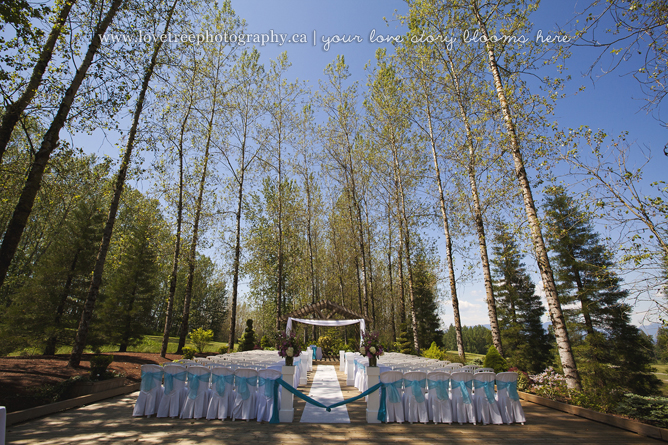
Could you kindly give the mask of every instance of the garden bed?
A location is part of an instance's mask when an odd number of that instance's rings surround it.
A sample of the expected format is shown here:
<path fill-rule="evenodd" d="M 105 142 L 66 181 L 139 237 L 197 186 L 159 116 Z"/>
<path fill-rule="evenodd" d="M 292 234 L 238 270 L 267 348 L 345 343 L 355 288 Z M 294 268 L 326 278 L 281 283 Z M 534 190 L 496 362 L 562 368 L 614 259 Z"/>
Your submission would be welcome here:
<path fill-rule="evenodd" d="M 6 357 L 0 357 L 0 406 L 5 406 L 8 413 L 51 403 L 66 398 L 67 394 L 57 394 L 67 380 L 74 377 L 88 375 L 90 370 L 89 354 L 84 354 L 79 368 L 71 368 L 67 366 L 69 356 L 65 354 L 60 354 L 53 356 Z M 156 353 L 113 353 L 114 359 L 108 370 L 126 376 L 125 385 L 141 382 L 141 364 L 159 364 L 181 358 L 180 354 L 167 354 L 167 360 Z"/>

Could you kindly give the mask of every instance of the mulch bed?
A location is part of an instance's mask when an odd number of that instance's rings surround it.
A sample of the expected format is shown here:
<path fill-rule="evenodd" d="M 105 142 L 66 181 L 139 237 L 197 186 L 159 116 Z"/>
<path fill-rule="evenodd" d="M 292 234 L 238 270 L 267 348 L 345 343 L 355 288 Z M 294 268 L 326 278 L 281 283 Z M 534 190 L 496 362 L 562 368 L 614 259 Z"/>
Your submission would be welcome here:
<path fill-rule="evenodd" d="M 49 403 L 55 401 L 48 398 L 48 386 L 52 386 L 64 381 L 71 377 L 88 374 L 90 370 L 89 354 L 84 354 L 79 368 L 69 368 L 67 364 L 69 355 L 14 357 L 0 357 L 0 406 L 5 406 L 8 412 L 13 412 Z M 144 364 L 159 364 L 181 358 L 181 355 L 167 354 L 167 360 L 156 353 L 127 353 L 113 353 L 114 360 L 108 369 L 126 375 L 128 384 L 136 383 L 141 380 L 140 366 Z"/>

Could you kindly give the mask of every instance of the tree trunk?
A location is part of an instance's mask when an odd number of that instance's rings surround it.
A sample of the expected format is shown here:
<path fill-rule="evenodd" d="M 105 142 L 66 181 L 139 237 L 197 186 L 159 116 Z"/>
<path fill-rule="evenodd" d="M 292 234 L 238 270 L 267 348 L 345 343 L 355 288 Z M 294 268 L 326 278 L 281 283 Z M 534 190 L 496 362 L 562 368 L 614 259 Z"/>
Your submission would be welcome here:
<path fill-rule="evenodd" d="M 143 108 L 145 96 L 156 64 L 159 52 L 163 44 L 159 39 L 155 42 L 151 61 L 145 72 L 141 88 L 134 112 L 132 125 L 128 135 L 128 140 L 121 166 L 117 174 L 114 186 L 114 191 L 109 211 L 95 265 L 90 286 L 76 336 L 74 345 L 67 366 L 78 367 L 85 347 L 89 324 L 92 318 L 95 304 L 102 281 L 102 277 L 118 208 L 130 162 L 140 118 Z M 165 35 L 168 31 L 173 13 L 179 0 L 175 0 L 169 13 L 164 30 Z M 122 0 L 115 0 L 114 4 L 117 10 Z"/>
<path fill-rule="evenodd" d="M 58 145 L 59 133 L 66 121 L 77 92 L 83 81 L 101 44 L 101 38 L 114 18 L 123 0 L 114 0 L 103 20 L 96 29 L 86 54 L 62 100 L 50 127 L 44 136 L 41 146 L 35 155 L 23 189 L 15 208 L 14 212 L 7 226 L 0 249 L 0 288 L 2 286 L 21 239 L 24 230 L 33 207 L 36 196 L 40 188 L 45 169 L 51 155 Z"/>
<path fill-rule="evenodd" d="M 213 92 L 211 113 L 208 120 L 207 127 L 207 136 L 203 161 L 202 174 L 200 180 L 193 225 L 193 231 L 188 261 L 188 273 L 185 291 L 183 313 L 178 344 L 176 354 L 182 354 L 182 350 L 185 345 L 186 337 L 188 333 L 189 325 L 189 318 L 190 306 L 192 298 L 192 290 L 194 279 L 194 273 L 196 258 L 198 239 L 198 233 L 203 201 L 203 196 L 206 183 L 208 163 L 211 143 L 213 130 L 213 126 L 216 109 L 219 84 L 215 83 Z"/>
<path fill-rule="evenodd" d="M 131 311 L 133 310 L 134 304 L 136 298 L 137 284 L 135 279 L 135 285 L 132 290 L 126 311 L 126 321 L 122 338 L 119 347 L 119 352 L 126 352 L 129 344 L 130 337 L 130 333 L 132 322 Z"/>
<path fill-rule="evenodd" d="M 389 287 L 389 296 L 391 307 L 390 313 L 391 317 L 391 321 L 392 337 L 394 343 L 397 339 L 396 330 L 395 316 L 394 295 L 393 283 L 392 266 L 392 251 L 391 247 L 392 241 L 391 212 L 388 204 L 388 249 L 387 253 L 388 265 Z"/>
<path fill-rule="evenodd" d="M 45 346 L 44 355 L 55 355 L 57 343 L 57 331 L 60 326 L 60 322 L 62 317 L 67 299 L 70 293 L 76 267 L 81 249 L 78 249 L 75 254 L 67 275 L 66 282 L 60 297 L 56 310 L 56 316 L 54 320 L 54 328 L 56 332 L 53 332 L 48 338 Z"/>
<path fill-rule="evenodd" d="M 32 101 L 38 90 L 47 67 L 52 57 L 55 46 L 62 32 L 72 7 L 76 2 L 76 0 L 71 0 L 63 2 L 50 33 L 42 48 L 29 80 L 21 96 L 14 102 L 7 105 L 0 126 L 0 164 L 2 164 L 2 159 L 14 128 L 21 117 L 23 112 Z"/>
<path fill-rule="evenodd" d="M 454 320 L 458 353 L 461 358 L 465 361 L 465 354 L 459 308 L 453 259 L 452 254 L 452 240 L 449 227 L 449 223 L 441 177 L 436 148 L 435 139 L 433 134 L 432 119 L 429 99 L 425 93 L 427 109 L 428 126 L 430 142 L 434 164 L 435 172 L 439 194 L 439 199 L 446 243 L 446 255 Z"/>
<path fill-rule="evenodd" d="M 415 310 L 415 300 L 413 280 L 413 274 L 411 258 L 410 242 L 410 238 L 407 215 L 406 216 L 405 196 L 403 188 L 403 182 L 399 170 L 397 150 L 393 140 L 392 146 L 394 162 L 395 178 L 395 182 L 397 185 L 397 192 L 400 203 L 400 217 L 403 223 L 404 229 L 404 245 L 406 252 L 406 258 L 408 273 L 408 277 L 410 304 L 414 348 L 419 356 L 420 350 L 418 339 L 418 333 L 417 316 Z"/>
<path fill-rule="evenodd" d="M 187 122 L 189 118 L 192 107 L 192 100 L 181 125 L 178 150 L 179 158 L 179 196 L 177 206 L 177 225 L 176 236 L 170 281 L 167 310 L 163 335 L 161 350 L 161 356 L 166 357 L 169 341 L 169 335 L 171 328 L 172 322 L 174 301 L 177 282 L 182 230 L 183 212 L 183 192 L 184 186 L 183 173 L 183 143 Z"/>
<path fill-rule="evenodd" d="M 236 314 L 238 295 L 238 287 L 240 270 L 241 232 L 241 222 L 243 198 L 243 190 L 245 171 L 245 141 L 242 145 L 242 169 L 240 173 L 239 181 L 238 198 L 236 215 L 235 240 L 235 252 L 233 268 L 233 275 L 232 298 L 230 316 L 230 333 L 228 343 L 228 353 L 233 352 L 234 346 L 236 339 L 236 322 L 237 312 Z"/>
<path fill-rule="evenodd" d="M 486 47 L 490 70 L 494 79 L 494 83 L 510 142 L 511 151 L 514 161 L 516 175 L 523 195 L 525 207 L 538 264 L 540 270 L 561 361 L 568 387 L 572 389 L 581 390 L 581 384 L 562 310 L 559 300 L 553 274 L 542 233 L 533 198 L 530 184 L 525 168 L 522 154 L 511 113 L 502 84 L 499 70 L 486 26 L 483 21 L 476 1 L 473 8 L 480 31 L 487 40 Z"/>
<path fill-rule="evenodd" d="M 586 328 L 588 335 L 593 334 L 595 331 L 593 325 L 589 308 L 589 299 L 587 298 L 586 291 L 584 288 L 580 274 L 580 272 L 574 264 L 572 267 L 572 273 L 575 280 L 578 291 L 578 298 L 581 304 L 581 308 Z M 573 254 L 570 255 L 574 258 Z"/>

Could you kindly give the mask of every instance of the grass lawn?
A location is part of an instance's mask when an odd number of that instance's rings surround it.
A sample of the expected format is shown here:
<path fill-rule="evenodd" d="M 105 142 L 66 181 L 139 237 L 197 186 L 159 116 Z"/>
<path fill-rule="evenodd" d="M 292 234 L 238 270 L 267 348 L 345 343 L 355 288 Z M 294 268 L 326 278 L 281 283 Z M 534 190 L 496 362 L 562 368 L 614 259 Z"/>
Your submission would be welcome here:
<path fill-rule="evenodd" d="M 668 397 L 668 364 L 655 364 L 651 365 L 656 369 L 655 375 L 661 380 L 663 381 L 663 385 L 661 389 L 664 396 Z"/>
<path fill-rule="evenodd" d="M 135 346 L 128 347 L 128 352 L 154 353 L 159 354 L 161 349 L 162 340 L 162 336 L 154 335 L 148 335 L 143 337 L 142 341 Z M 227 342 L 211 342 L 204 352 L 214 354 L 218 354 L 221 347 L 227 348 Z M 10 356 L 29 355 L 40 355 L 42 351 L 30 348 L 25 350 L 13 352 Z M 176 353 L 179 338 L 176 337 L 170 337 L 168 346 L 167 353 Z M 100 349 L 102 353 L 111 352 L 118 352 L 118 345 L 106 345 Z M 55 353 L 60 354 L 70 354 L 72 346 L 60 346 Z M 187 338 L 186 343 L 186 347 L 196 347 Z M 92 350 L 86 348 L 85 353 L 92 353 Z"/>
<path fill-rule="evenodd" d="M 473 361 L 477 359 L 484 361 L 485 355 L 466 352 L 466 358 L 467 364 L 473 364 Z M 458 355 L 458 351 L 446 351 L 446 352 L 451 354 Z"/>

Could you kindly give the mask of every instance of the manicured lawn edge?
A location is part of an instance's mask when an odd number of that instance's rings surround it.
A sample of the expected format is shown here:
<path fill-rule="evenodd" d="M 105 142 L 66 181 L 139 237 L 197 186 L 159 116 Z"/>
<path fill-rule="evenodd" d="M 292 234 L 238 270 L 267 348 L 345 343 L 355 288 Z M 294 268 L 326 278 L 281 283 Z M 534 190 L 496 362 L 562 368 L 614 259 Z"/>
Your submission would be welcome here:
<path fill-rule="evenodd" d="M 7 414 L 6 425 L 9 426 L 62 411 L 94 403 L 106 399 L 134 392 L 140 390 L 140 383 L 133 384 L 97 393 L 66 400 L 10 413 Z"/>
<path fill-rule="evenodd" d="M 630 431 L 644 436 L 666 441 L 668 441 L 668 429 L 661 428 L 636 421 L 595 411 L 588 409 L 559 402 L 544 398 L 536 395 L 518 391 L 521 398 L 527 401 L 581 417 Z"/>

